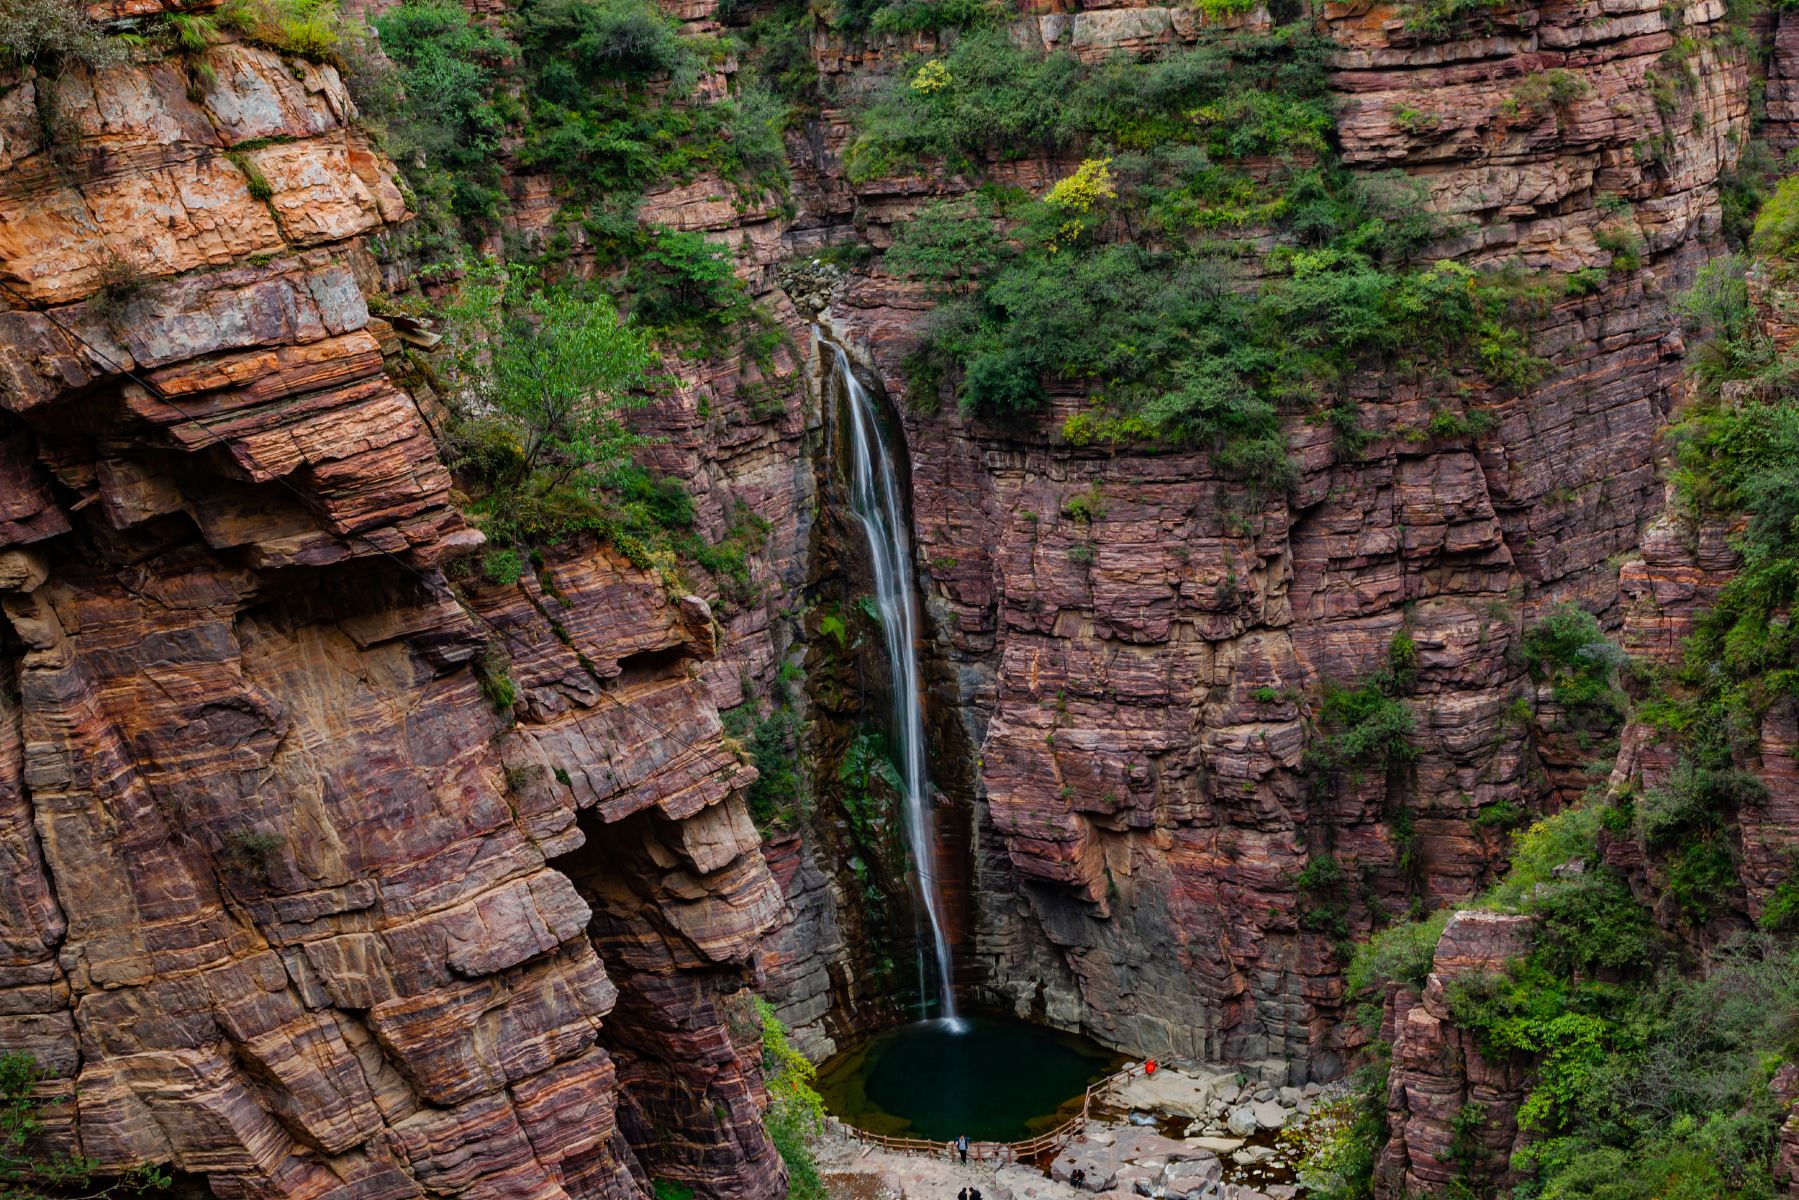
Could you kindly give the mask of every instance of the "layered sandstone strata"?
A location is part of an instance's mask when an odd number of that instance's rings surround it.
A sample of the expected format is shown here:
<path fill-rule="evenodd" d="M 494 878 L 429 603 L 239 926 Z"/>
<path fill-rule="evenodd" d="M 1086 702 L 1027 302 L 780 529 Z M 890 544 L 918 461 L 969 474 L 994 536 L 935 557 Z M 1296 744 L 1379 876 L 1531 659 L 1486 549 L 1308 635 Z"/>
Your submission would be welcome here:
<path fill-rule="evenodd" d="M 1083 399 L 1062 395 L 1041 419 L 1002 426 L 945 411 L 908 411 L 902 360 L 930 303 L 916 288 L 874 273 L 856 280 L 836 312 L 845 336 L 866 344 L 908 424 L 921 566 L 942 651 L 933 698 L 958 711 L 980 757 L 980 783 L 959 798 L 982 809 L 980 967 L 995 998 L 1136 1050 L 1266 1062 L 1269 1073 L 1333 1073 L 1339 1066 L 1342 958 L 1295 884 L 1305 865 L 1328 853 L 1352 876 L 1341 916 L 1354 931 L 1417 900 L 1432 906 L 1471 894 L 1503 861 L 1506 841 L 1493 816 L 1563 803 L 1581 781 L 1549 710 L 1538 712 L 1515 647 L 1522 628 L 1551 602 L 1575 601 L 1617 624 L 1616 562 L 1663 505 L 1653 441 L 1679 391 L 1684 347 L 1670 301 L 1717 237 L 1719 174 L 1732 164 L 1748 106 L 1745 55 L 1725 33 L 1721 4 L 1656 4 L 1508 6 L 1470 35 L 1429 42 L 1387 6 L 1328 9 L 1344 160 L 1359 172 L 1403 170 L 1456 227 L 1441 250 L 1478 265 L 1595 272 L 1597 291 L 1555 300 L 1537 322 L 1534 347 L 1554 364 L 1548 379 L 1521 396 L 1494 391 L 1475 377 L 1364 376 L 1350 389 L 1370 444 L 1346 453 L 1325 426 L 1292 419 L 1288 444 L 1301 478 L 1286 495 L 1255 494 L 1216 475 L 1205 455 L 1143 447 L 1072 447 L 1056 431 Z M 1402 629 L 1420 652 L 1414 763 L 1400 773 L 1365 772 L 1320 790 L 1306 763 L 1311 699 L 1326 680 L 1352 684 L 1373 673 Z M 1021 35 L 1089 57 L 1181 40 L 1193 32 L 1186 12 L 1135 8 L 1031 18 Z M 928 198 L 966 188 L 966 180 L 924 176 L 818 189 L 817 211 L 852 202 L 874 241 Z M 820 62 L 850 96 L 867 88 L 868 55 L 828 46 Z M 1491 431 L 1438 438 L 1428 422 L 1445 405 L 1485 412 Z M 1004 166 L 1005 179 L 1038 190 L 1074 164 L 1028 161 Z M 845 129 L 836 110 L 825 112 L 825 178 Z M 1527 79 L 1557 70 L 1562 100 L 1537 102 Z M 1603 246 L 1642 246 L 1639 263 Z"/>
<path fill-rule="evenodd" d="M 450 502 L 450 482 L 416 400 L 385 369 L 403 345 L 367 308 L 361 283 L 376 275 L 355 239 L 405 214 L 390 166 L 367 145 L 336 71 L 231 43 L 48 80 L 19 71 L 0 81 L 7 172 L 0 184 L 0 276 L 12 298 L 0 316 L 0 852 L 0 1049 L 29 1051 L 45 1068 L 52 1140 L 112 1168 L 148 1160 L 202 1176 L 218 1196 L 640 1196 L 656 1176 L 745 1199 L 778 1194 L 784 1173 L 760 1125 L 760 1053 L 740 995 L 783 904 L 741 800 L 755 773 L 726 742 L 705 673 L 717 647 L 711 609 L 593 545 L 567 545 L 514 588 L 452 592 L 438 568 L 480 543 Z"/>
<path fill-rule="evenodd" d="M 1380 1036 L 1393 1047 L 1387 1097 L 1389 1136 L 1376 1168 L 1376 1194 L 1382 1198 L 1432 1194 L 1458 1186 L 1478 1193 L 1516 1180 L 1510 1161 L 1521 1140 L 1515 1114 L 1532 1080 L 1534 1068 L 1528 1061 L 1487 1062 L 1469 1032 L 1456 1026 L 1449 1010 L 1448 989 L 1457 981 L 1498 974 L 1528 950 L 1531 918 L 1466 910 L 1451 918 L 1436 948 L 1431 971 L 1421 992 L 1401 984 L 1389 986 Z"/>

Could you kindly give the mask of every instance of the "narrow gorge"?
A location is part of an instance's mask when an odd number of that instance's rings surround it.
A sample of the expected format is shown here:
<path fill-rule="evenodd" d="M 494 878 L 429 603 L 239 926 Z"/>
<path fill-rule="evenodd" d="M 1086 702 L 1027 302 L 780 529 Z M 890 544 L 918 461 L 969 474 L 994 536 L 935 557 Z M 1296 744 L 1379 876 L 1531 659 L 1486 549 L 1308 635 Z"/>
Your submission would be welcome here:
<path fill-rule="evenodd" d="M 0 0 L 0 1199 L 133 1194 L 259 1200 L 839 1200 L 1144 1196 L 1156 1200 L 1683 1200 L 1799 1197 L 1799 645 L 1799 375 L 1799 16 L 1752 0 L 1182 0 Z M 1003 1166 L 868 1148 L 844 1124 L 887 1135 L 1014 1141 L 1070 1126 L 1049 1150 Z M 1123 1067 L 1129 1085 L 1083 1110 L 1081 1089 Z"/>

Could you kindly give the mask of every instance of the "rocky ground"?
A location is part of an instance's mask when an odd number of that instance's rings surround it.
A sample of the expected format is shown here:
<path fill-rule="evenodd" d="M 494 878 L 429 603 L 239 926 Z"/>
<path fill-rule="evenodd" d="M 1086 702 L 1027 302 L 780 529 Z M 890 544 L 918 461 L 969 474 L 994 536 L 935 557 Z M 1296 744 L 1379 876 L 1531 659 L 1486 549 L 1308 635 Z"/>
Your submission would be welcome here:
<path fill-rule="evenodd" d="M 1292 1181 L 1294 1165 L 1273 1142 L 1275 1133 L 1303 1121 L 1322 1092 L 1315 1084 L 1304 1090 L 1262 1083 L 1231 1070 L 1184 1062 L 1135 1079 L 1048 1164 L 960 1162 L 947 1158 L 894 1152 L 863 1144 L 836 1129 L 820 1141 L 819 1162 L 834 1200 L 949 1200 L 966 1187 L 979 1188 L 985 1200 L 1085 1200 L 1096 1195 L 1112 1200 L 1142 1195 L 1182 1200 L 1285 1200 L 1304 1193 Z"/>

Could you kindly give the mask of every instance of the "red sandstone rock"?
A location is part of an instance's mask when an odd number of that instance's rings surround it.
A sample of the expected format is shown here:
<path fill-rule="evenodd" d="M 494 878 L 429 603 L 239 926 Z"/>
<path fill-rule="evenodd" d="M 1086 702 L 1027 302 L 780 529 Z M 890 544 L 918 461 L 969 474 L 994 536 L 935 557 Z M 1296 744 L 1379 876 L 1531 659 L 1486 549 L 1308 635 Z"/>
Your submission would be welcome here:
<path fill-rule="evenodd" d="M 1445 988 L 1452 980 L 1498 972 L 1528 949 L 1529 917 L 1464 910 L 1455 914 L 1444 931 L 1422 996 L 1399 984 L 1389 989 L 1382 1034 L 1393 1046 L 1387 1104 L 1390 1135 L 1376 1168 L 1376 1194 L 1382 1197 L 1427 1194 L 1454 1182 L 1471 1156 L 1454 1154 L 1454 1119 L 1469 1104 L 1484 1110 L 1477 1134 L 1479 1154 L 1472 1156 L 1476 1177 L 1463 1182 L 1504 1186 L 1515 1178 L 1509 1163 L 1519 1141 L 1515 1112 L 1529 1084 L 1527 1064 L 1486 1062 L 1468 1033 L 1456 1027 L 1447 1007 Z"/>

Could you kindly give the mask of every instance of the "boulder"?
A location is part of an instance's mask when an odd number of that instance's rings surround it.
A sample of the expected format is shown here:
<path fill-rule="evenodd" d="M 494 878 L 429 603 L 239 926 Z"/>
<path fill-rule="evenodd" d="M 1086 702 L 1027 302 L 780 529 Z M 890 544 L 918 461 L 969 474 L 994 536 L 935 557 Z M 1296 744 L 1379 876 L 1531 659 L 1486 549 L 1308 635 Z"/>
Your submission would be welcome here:
<path fill-rule="evenodd" d="M 1112 1188 L 1122 1163 L 1119 1156 L 1109 1150 L 1083 1141 L 1070 1146 L 1052 1161 L 1049 1174 L 1052 1179 L 1090 1191 L 1103 1192 Z"/>
<path fill-rule="evenodd" d="M 1253 1108 L 1248 1105 L 1241 1105 L 1230 1110 L 1226 1119 L 1226 1125 L 1231 1133 L 1240 1137 L 1246 1137 L 1258 1131 L 1261 1127 Z"/>
<path fill-rule="evenodd" d="M 1259 1101 L 1250 1107 L 1255 1121 L 1260 1128 L 1276 1132 L 1285 1125 L 1290 1115 L 1290 1110 L 1283 1108 L 1278 1102 L 1270 1101 Z"/>
<path fill-rule="evenodd" d="M 1115 1094 L 1115 1102 L 1125 1108 L 1162 1113 L 1170 1116 L 1194 1118 L 1205 1116 L 1214 1098 L 1215 1078 L 1164 1069 L 1152 1075 L 1134 1078 Z"/>

